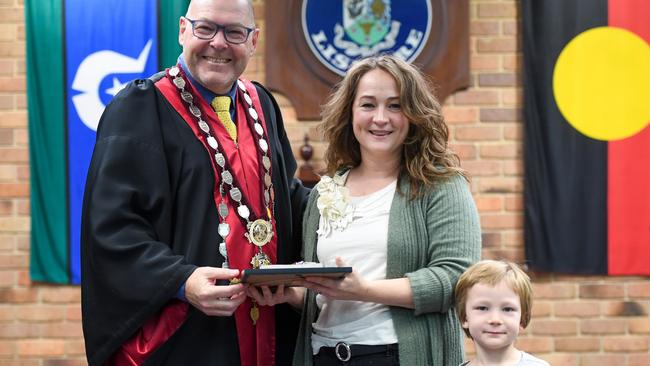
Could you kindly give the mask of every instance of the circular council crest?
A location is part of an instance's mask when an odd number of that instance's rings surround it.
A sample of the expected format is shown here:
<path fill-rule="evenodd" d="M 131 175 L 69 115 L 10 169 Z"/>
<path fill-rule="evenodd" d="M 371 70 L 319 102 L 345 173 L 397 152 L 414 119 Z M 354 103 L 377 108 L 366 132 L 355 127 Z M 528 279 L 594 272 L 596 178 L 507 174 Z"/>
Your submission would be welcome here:
<path fill-rule="evenodd" d="M 432 16 L 430 2 L 426 0 L 405 0 L 393 2 L 389 0 L 304 0 L 302 6 L 302 26 L 307 43 L 313 53 L 323 65 L 339 75 L 344 75 L 353 61 L 366 56 L 389 53 L 408 61 L 414 60 L 419 54 L 429 36 Z"/>

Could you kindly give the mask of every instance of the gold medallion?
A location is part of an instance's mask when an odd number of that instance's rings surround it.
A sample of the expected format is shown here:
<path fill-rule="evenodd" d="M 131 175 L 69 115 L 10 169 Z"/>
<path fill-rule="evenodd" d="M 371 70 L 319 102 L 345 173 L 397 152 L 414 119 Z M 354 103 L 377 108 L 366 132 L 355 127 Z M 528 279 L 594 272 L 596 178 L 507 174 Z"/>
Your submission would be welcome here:
<path fill-rule="evenodd" d="M 259 247 L 262 247 L 268 243 L 269 243 L 273 235 L 273 231 L 271 223 L 272 222 L 261 219 L 258 219 L 248 224 L 248 233 L 245 234 L 246 238 L 253 244 Z"/>

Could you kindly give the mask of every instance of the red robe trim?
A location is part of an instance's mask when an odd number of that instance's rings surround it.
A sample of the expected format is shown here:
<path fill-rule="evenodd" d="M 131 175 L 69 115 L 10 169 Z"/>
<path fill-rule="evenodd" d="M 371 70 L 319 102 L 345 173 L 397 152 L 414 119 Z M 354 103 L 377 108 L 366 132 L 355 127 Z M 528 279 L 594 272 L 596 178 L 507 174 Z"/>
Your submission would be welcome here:
<path fill-rule="evenodd" d="M 192 84 L 188 82 L 185 87 L 195 96 L 194 103 L 201 111 L 203 119 L 207 122 L 214 136 L 218 141 L 228 160 L 230 171 L 235 177 L 243 194 L 248 200 L 249 209 L 255 217 L 267 217 L 263 200 L 263 182 L 261 162 L 258 158 L 258 139 L 247 123 L 248 106 L 239 90 L 237 96 L 237 122 L 238 142 L 237 147 L 223 125 L 207 102 L 203 100 Z M 227 194 L 222 198 L 219 192 L 220 177 L 213 156 L 213 152 L 207 143 L 205 135 L 198 126 L 196 117 L 189 113 L 188 106 L 180 97 L 178 90 L 166 76 L 157 82 L 156 86 L 193 131 L 198 140 L 203 144 L 209 156 L 215 176 L 214 197 L 216 208 L 224 199 L 230 210 L 226 220 L 230 226 L 230 233 L 227 238 L 226 243 L 230 268 L 241 270 L 252 267 L 250 260 L 259 249 L 245 238 L 246 227 L 237 214 L 234 203 Z M 265 306 L 259 308 L 260 317 L 254 327 L 250 318 L 251 300 L 247 299 L 235 312 L 235 316 L 240 353 L 241 366 L 275 365 L 275 327 L 274 308 Z M 257 91 L 252 83 L 242 79 L 257 111 L 260 122 L 266 133 L 267 129 Z M 270 258 L 272 263 L 277 263 L 277 235 L 274 235 L 269 243 L 262 248 Z M 277 232 L 274 218 L 272 222 L 274 233 Z M 219 243 L 214 242 L 216 251 Z M 219 219 L 216 211 L 214 219 Z M 270 150 L 267 155 L 273 156 Z"/>

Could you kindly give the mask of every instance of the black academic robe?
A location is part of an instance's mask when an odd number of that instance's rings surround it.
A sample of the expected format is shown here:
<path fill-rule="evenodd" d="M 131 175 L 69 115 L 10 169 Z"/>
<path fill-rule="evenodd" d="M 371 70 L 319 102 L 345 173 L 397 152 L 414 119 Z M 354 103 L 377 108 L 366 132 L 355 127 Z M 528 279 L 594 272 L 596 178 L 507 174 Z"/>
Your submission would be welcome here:
<path fill-rule="evenodd" d="M 207 152 L 190 128 L 153 84 L 160 74 L 153 78 L 134 81 L 116 96 L 106 109 L 99 123 L 96 144 L 88 173 L 83 207 L 81 240 L 83 332 L 89 365 L 101 365 L 150 318 L 174 297 L 181 286 L 197 266 L 221 266 L 223 258 L 218 251 L 218 243 L 222 241 L 217 232 L 218 218 L 213 196 L 214 176 Z M 275 213 L 278 236 L 277 263 L 289 263 L 299 260 L 301 219 L 307 192 L 294 177 L 296 165 L 284 128 L 279 108 L 270 93 L 257 84 L 257 89 L 263 109 L 272 152 L 272 176 L 275 193 Z M 210 317 L 190 306 L 187 319 L 174 335 L 146 361 L 145 365 L 239 365 L 240 361 L 234 317 Z M 291 362 L 299 315 L 286 304 L 276 307 L 277 365 L 287 365 Z"/>

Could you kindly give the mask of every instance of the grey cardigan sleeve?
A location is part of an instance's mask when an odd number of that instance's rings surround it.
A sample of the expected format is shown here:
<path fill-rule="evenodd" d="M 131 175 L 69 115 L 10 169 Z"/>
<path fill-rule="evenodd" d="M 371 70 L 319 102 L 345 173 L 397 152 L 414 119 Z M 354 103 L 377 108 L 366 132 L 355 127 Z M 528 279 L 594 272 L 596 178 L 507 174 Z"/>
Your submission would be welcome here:
<path fill-rule="evenodd" d="M 427 256 L 427 262 L 424 267 L 406 274 L 411 283 L 415 308 L 415 315 L 431 312 L 444 312 L 450 309 L 454 303 L 454 288 L 459 277 L 469 266 L 480 259 L 481 251 L 481 231 L 478 213 L 466 181 L 460 176 L 454 176 L 441 182 L 430 192 L 422 198 L 420 206 L 424 217 L 424 223 L 426 232 L 425 239 L 420 245 L 425 245 L 425 250 L 423 254 Z"/>

